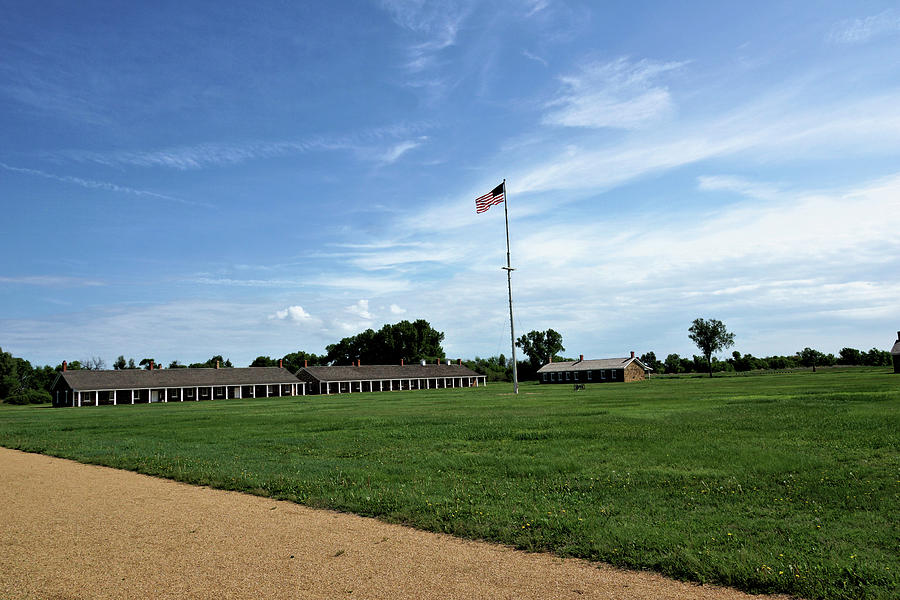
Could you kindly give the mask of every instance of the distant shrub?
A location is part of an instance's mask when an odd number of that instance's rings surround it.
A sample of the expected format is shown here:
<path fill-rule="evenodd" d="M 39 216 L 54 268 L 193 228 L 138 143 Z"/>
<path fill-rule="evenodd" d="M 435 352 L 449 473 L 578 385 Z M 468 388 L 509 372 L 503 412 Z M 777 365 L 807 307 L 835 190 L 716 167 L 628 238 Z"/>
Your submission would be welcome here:
<path fill-rule="evenodd" d="M 51 402 L 51 395 L 46 390 L 24 390 L 5 399 L 3 403 L 15 405 L 40 404 Z"/>

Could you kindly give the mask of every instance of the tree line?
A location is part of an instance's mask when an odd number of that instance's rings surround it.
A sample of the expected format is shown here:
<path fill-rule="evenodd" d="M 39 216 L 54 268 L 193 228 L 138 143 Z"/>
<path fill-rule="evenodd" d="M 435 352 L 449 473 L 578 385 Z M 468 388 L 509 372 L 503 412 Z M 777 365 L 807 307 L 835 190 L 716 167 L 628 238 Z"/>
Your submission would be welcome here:
<path fill-rule="evenodd" d="M 714 355 L 733 345 L 735 336 L 718 320 L 695 319 L 687 332 L 702 354 L 684 358 L 673 352 L 660 361 L 652 350 L 642 354 L 639 359 L 655 372 L 668 374 L 735 371 L 739 372 L 803 367 L 812 368 L 842 365 L 891 366 L 890 352 L 873 348 L 867 351 L 844 347 L 836 356 L 807 347 L 793 355 L 759 357 L 734 351 L 729 359 L 721 360 Z M 424 319 L 385 325 L 377 331 L 369 329 L 326 346 L 326 353 L 319 355 L 301 350 L 276 358 L 260 355 L 251 362 L 250 367 L 273 367 L 281 365 L 293 373 L 305 365 L 400 364 L 401 360 L 409 364 L 446 358 L 442 344 L 444 333 L 436 330 Z M 35 366 L 25 359 L 13 356 L 0 348 L 0 403 L 21 404 L 50 402 L 49 390 L 63 364 Z M 516 347 L 521 349 L 526 358 L 515 363 L 520 380 L 536 379 L 538 370 L 546 363 L 574 360 L 560 355 L 565 351 L 562 335 L 551 328 L 544 331 L 534 330 L 516 339 Z M 513 363 L 503 354 L 494 357 L 463 360 L 466 366 L 491 381 L 512 381 Z M 164 368 L 153 356 L 137 360 L 119 355 L 112 365 L 114 370 Z M 167 368 L 233 368 L 232 362 L 221 355 L 214 355 L 209 360 L 185 365 L 176 360 L 169 362 Z M 102 370 L 108 368 L 100 356 L 67 362 L 68 370 Z"/>

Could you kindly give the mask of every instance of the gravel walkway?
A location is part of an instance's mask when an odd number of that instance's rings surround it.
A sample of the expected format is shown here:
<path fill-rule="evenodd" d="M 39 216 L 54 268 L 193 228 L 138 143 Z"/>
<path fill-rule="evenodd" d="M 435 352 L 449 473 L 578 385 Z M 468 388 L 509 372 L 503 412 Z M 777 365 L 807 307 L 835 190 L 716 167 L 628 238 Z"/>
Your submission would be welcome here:
<path fill-rule="evenodd" d="M 754 598 L 733 590 L 675 582 L 654 574 L 622 571 L 603 565 L 515 551 L 504 547 L 424 532 L 351 515 L 309 509 L 296 504 L 184 484 L 128 472 L 0 448 L 0 599 L 173 598 L 383 598 L 388 599 L 457 598 L 738 599 Z"/>

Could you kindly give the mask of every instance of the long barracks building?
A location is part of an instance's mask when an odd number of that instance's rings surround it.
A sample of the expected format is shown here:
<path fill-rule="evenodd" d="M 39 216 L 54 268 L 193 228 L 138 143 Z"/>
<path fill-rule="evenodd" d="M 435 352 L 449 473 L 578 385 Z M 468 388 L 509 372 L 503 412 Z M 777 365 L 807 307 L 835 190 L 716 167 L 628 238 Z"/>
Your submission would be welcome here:
<path fill-rule="evenodd" d="M 477 374 L 459 361 L 455 364 L 445 363 L 405 365 L 401 360 L 401 365 L 361 365 L 358 361 L 356 365 L 344 366 L 304 366 L 296 374 L 299 379 L 307 383 L 309 394 L 328 394 L 457 388 L 486 386 L 486 376 Z"/>
<path fill-rule="evenodd" d="M 216 368 L 198 368 L 102 370 L 66 370 L 64 362 L 64 370 L 58 375 L 51 388 L 53 406 L 88 406 L 166 402 L 176 402 L 236 398 L 257 398 L 306 395 L 306 385 L 289 371 L 279 367 Z"/>

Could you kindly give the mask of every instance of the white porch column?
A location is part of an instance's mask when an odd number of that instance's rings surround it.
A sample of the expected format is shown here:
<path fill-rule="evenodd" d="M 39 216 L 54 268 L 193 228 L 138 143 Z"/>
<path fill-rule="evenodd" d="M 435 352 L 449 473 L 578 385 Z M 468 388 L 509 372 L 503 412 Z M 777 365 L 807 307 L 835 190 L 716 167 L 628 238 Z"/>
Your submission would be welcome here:
<path fill-rule="evenodd" d="M 168 388 L 164 388 L 164 402 L 167 403 L 168 399 Z"/>
<path fill-rule="evenodd" d="M 78 397 L 78 407 L 81 407 L 82 405 L 82 400 L 81 395 L 82 397 L 82 392 L 78 391 L 80 392 L 76 392 Z"/>
<path fill-rule="evenodd" d="M 112 394 L 113 404 L 115 407 L 117 404 L 117 395 L 115 390 L 112 390 Z"/>

